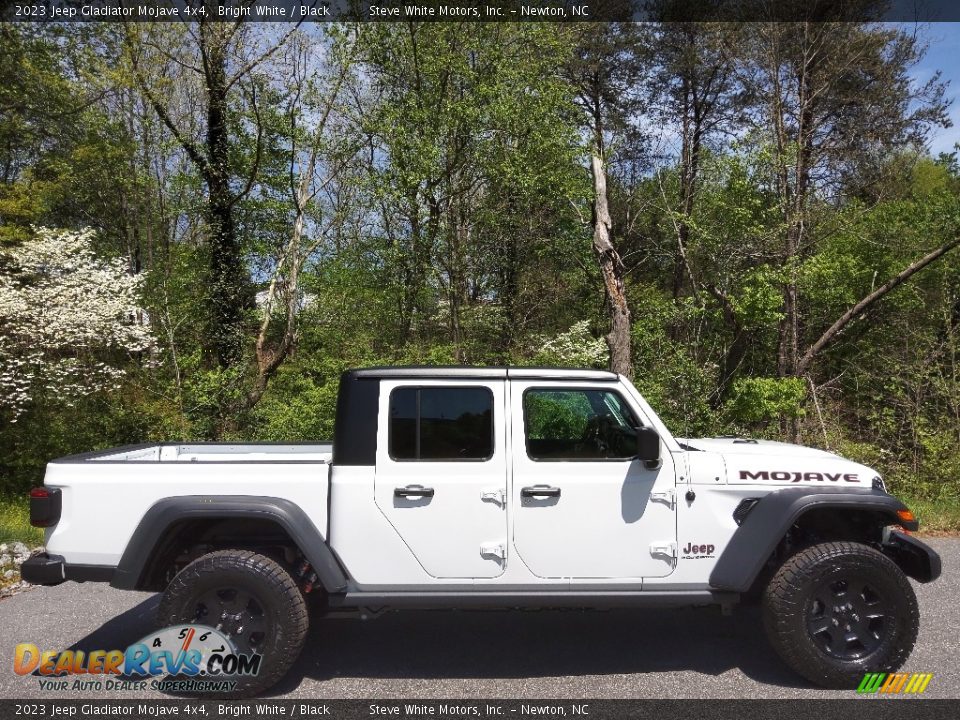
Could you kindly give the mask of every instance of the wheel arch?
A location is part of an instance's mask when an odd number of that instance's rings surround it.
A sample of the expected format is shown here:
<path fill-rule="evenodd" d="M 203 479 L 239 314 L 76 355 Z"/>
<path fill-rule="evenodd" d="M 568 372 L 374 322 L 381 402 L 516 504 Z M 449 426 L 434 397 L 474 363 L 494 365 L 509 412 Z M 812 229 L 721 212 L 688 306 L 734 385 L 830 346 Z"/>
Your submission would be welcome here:
<path fill-rule="evenodd" d="M 916 529 L 916 522 L 903 521 L 897 513 L 908 508 L 896 498 L 879 490 L 846 488 L 787 488 L 771 492 L 759 499 L 747 513 L 720 556 L 709 578 L 710 586 L 716 589 L 745 593 L 751 590 L 767 563 L 784 541 L 792 529 L 827 529 L 832 531 L 827 539 L 866 540 L 861 534 L 866 530 L 877 532 L 875 541 L 879 543 L 882 528 L 891 524 Z"/>
<path fill-rule="evenodd" d="M 346 576 L 322 534 L 300 507 L 286 499 L 260 496 L 175 496 L 159 501 L 146 512 L 129 540 L 110 583 L 113 587 L 132 590 L 157 589 L 157 566 L 168 558 L 172 548 L 178 546 L 178 539 L 188 530 L 195 532 L 214 527 L 241 527 L 246 538 L 263 540 L 265 532 L 273 538 L 286 538 L 295 546 L 311 565 L 320 582 L 328 593 L 344 592 L 347 584 Z"/>

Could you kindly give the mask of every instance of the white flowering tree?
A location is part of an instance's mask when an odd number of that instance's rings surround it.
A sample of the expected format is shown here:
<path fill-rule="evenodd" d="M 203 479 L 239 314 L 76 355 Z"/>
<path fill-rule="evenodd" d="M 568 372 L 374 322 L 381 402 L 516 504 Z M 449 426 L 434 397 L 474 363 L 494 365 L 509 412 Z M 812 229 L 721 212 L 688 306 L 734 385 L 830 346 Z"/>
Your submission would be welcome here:
<path fill-rule="evenodd" d="M 545 335 L 539 338 L 534 358 L 535 362 L 546 365 L 588 368 L 606 366 L 609 355 L 607 344 L 602 338 L 594 338 L 590 332 L 588 320 L 576 322 L 568 331 L 550 337 Z"/>
<path fill-rule="evenodd" d="M 37 391 L 69 404 L 76 398 L 105 388 L 116 387 L 125 371 L 118 365 L 131 354 L 147 350 L 154 344 L 148 327 L 144 326 L 138 304 L 141 278 L 129 275 L 124 260 L 99 258 L 92 249 L 93 230 L 79 232 L 38 228 L 32 240 L 0 253 L 0 412 L 15 421 L 26 409 Z"/>

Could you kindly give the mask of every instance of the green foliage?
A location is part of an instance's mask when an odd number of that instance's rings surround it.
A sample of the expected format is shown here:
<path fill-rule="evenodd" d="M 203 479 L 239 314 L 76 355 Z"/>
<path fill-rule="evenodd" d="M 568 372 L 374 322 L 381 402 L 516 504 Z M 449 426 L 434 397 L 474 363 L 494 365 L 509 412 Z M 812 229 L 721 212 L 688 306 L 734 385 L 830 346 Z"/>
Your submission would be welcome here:
<path fill-rule="evenodd" d="M 634 287 L 631 299 L 634 309 L 634 322 L 632 332 L 635 374 L 634 383 L 675 434 L 688 437 L 702 435 L 719 434 L 723 431 L 722 420 L 711 407 L 710 400 L 715 390 L 716 365 L 697 357 L 696 349 L 675 338 L 675 329 L 685 324 L 701 321 L 705 314 L 690 301 L 678 306 L 664 293 L 649 285 Z"/>
<path fill-rule="evenodd" d="M 588 187 L 579 160 L 581 145 L 572 109 L 572 90 L 554 73 L 570 49 L 570 38 L 539 25 L 426 23 L 411 33 L 408 28 L 387 24 L 365 27 L 360 37 L 361 56 L 377 95 L 362 123 L 379 155 L 367 170 L 365 186 L 373 203 L 382 208 L 373 241 L 387 250 L 378 252 L 383 262 L 379 283 L 394 296 L 399 313 L 398 339 L 403 343 L 411 333 L 420 342 L 453 341 L 457 361 L 479 362 L 492 357 L 502 360 L 517 348 L 517 324 L 546 325 L 553 331 L 557 308 L 539 301 L 544 288 L 570 288 L 579 295 L 583 279 L 568 269 L 569 258 L 587 250 L 574 207 L 583 207 Z M 580 317 L 566 317 L 567 327 Z"/>
<path fill-rule="evenodd" d="M 294 363 L 287 367 L 274 379 L 271 391 L 255 409 L 254 414 L 253 436 L 258 440 L 281 441 L 319 441 L 332 439 L 337 393 L 341 368 L 320 363 L 315 366 L 304 367 Z"/>
<path fill-rule="evenodd" d="M 774 325 L 784 318 L 782 308 L 783 299 L 780 287 L 784 278 L 783 268 L 774 268 L 765 264 L 745 272 L 741 278 L 741 284 L 731 302 L 738 318 L 746 328 L 760 328 Z"/>
<path fill-rule="evenodd" d="M 201 350 L 196 349 L 189 355 L 181 357 L 182 369 L 186 378 L 182 390 L 185 421 L 191 435 L 206 438 L 215 438 L 225 435 L 231 435 L 230 428 L 225 428 L 221 425 L 224 408 L 242 408 L 247 388 L 245 382 L 247 370 L 241 363 L 224 368 L 218 367 L 210 368 L 203 362 Z"/>
<path fill-rule="evenodd" d="M 739 379 L 734 383 L 731 397 L 728 401 L 726 410 L 735 421 L 748 424 L 765 423 L 782 417 L 795 418 L 803 417 L 805 411 L 803 405 L 806 395 L 806 389 L 803 380 L 799 378 L 771 378 L 756 377 Z"/>

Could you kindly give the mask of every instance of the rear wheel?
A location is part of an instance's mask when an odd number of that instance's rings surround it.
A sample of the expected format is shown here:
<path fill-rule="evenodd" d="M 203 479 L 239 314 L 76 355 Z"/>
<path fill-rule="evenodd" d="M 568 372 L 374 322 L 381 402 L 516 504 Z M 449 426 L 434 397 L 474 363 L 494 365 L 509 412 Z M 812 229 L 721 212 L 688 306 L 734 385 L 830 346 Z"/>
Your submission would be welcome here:
<path fill-rule="evenodd" d="M 919 612 L 915 595 L 906 576 L 888 557 L 868 546 L 851 542 L 829 542 L 807 548 L 790 557 L 773 576 L 763 598 L 764 623 L 769 640 L 782 659 L 798 673 L 818 685 L 834 688 L 856 687 L 866 672 L 893 671 L 901 667 L 911 652 L 918 633 Z"/>
<path fill-rule="evenodd" d="M 289 573 L 274 560 L 254 552 L 243 550 L 223 550 L 204 555 L 187 566 L 173 579 L 163 595 L 157 618 L 165 626 L 187 623 L 203 624 L 220 630 L 241 654 L 255 653 L 262 656 L 259 673 L 254 676 L 234 676 L 238 686 L 230 696 L 243 697 L 254 695 L 272 686 L 288 671 L 299 655 L 304 643 L 308 628 L 307 608 L 302 593 Z"/>

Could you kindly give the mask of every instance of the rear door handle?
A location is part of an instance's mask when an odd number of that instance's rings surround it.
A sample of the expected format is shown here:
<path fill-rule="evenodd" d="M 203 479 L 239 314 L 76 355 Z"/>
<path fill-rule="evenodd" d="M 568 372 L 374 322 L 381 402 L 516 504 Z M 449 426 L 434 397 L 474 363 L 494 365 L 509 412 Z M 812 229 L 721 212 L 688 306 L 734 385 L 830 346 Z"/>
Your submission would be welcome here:
<path fill-rule="evenodd" d="M 521 498 L 541 498 L 560 497 L 561 493 L 560 488 L 544 485 L 534 485 L 536 486 L 525 487 L 521 489 Z"/>
<path fill-rule="evenodd" d="M 406 498 L 429 497 L 434 497 L 434 489 L 420 485 L 407 485 L 409 486 L 395 488 L 394 493 L 394 497 Z"/>

